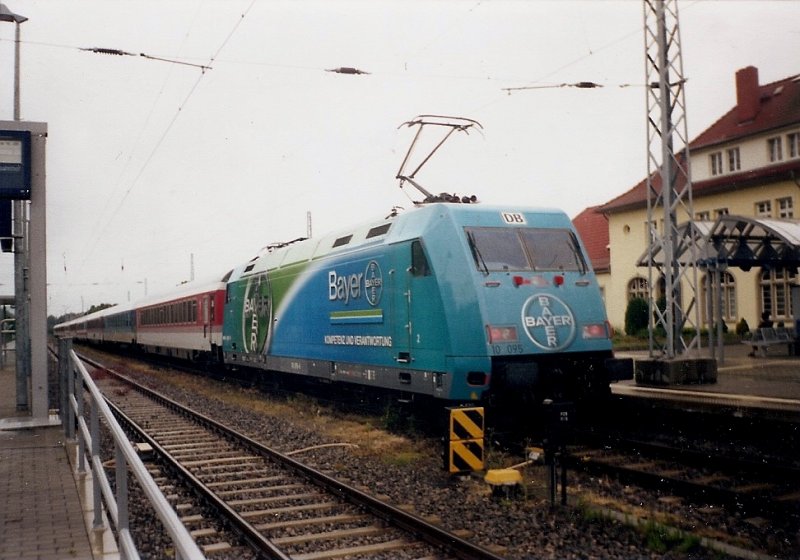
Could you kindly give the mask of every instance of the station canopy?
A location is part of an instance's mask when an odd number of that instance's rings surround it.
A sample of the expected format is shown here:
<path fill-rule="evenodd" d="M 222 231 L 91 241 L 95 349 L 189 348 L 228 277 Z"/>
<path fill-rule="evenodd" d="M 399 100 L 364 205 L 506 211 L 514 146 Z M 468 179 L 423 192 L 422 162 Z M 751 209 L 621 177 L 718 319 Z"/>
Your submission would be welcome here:
<path fill-rule="evenodd" d="M 723 215 L 714 222 L 706 221 L 686 222 L 678 226 L 673 257 L 683 266 L 695 265 L 702 268 L 737 267 L 748 272 L 753 266 L 774 269 L 795 269 L 800 267 L 800 221 L 794 220 Z M 656 267 L 664 266 L 664 254 L 661 247 L 655 247 L 652 251 L 648 250 L 637 260 L 637 266 L 647 266 L 651 262 Z"/>

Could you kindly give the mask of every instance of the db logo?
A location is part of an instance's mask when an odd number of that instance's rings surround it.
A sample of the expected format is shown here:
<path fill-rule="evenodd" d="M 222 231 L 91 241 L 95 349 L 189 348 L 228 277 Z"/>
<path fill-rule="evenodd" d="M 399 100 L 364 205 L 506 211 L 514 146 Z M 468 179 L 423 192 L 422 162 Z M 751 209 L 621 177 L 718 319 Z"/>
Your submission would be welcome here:
<path fill-rule="evenodd" d="M 506 224 L 513 225 L 524 225 L 527 223 L 525 217 L 522 213 L 510 212 L 502 212 L 501 215 L 503 220 Z"/>

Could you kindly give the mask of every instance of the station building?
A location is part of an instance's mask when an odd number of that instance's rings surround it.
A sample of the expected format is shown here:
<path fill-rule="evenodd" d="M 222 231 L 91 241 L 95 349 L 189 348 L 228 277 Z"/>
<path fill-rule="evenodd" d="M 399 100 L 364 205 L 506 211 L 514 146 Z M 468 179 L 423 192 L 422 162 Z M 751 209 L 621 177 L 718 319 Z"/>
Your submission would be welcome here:
<path fill-rule="evenodd" d="M 739 70 L 735 77 L 737 104 L 689 143 L 695 221 L 711 223 L 722 215 L 797 221 L 800 214 L 800 74 L 767 84 L 759 84 L 758 69 L 751 66 Z M 647 279 L 647 267 L 637 267 L 637 261 L 647 250 L 647 182 L 645 178 L 634 187 L 604 204 L 584 210 L 573 221 L 586 245 L 602 290 L 610 322 L 619 331 L 623 330 L 626 304 L 634 297 L 648 297 L 651 289 Z M 797 269 L 765 266 L 746 270 L 732 267 L 723 272 L 721 282 L 723 319 L 730 329 L 742 318 L 746 319 L 751 329 L 756 326 L 763 311 L 769 312 L 773 321 L 792 325 L 790 287 L 798 283 Z M 702 324 L 706 324 L 705 309 L 707 275 L 699 268 L 697 285 Z"/>

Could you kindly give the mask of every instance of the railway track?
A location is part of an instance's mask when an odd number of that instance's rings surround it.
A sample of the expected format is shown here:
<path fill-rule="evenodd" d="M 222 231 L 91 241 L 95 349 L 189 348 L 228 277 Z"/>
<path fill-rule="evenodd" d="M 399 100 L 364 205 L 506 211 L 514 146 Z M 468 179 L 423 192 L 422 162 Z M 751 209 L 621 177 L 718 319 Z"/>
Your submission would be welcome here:
<path fill-rule="evenodd" d="M 416 516 L 396 508 L 263 445 L 171 400 L 137 384 L 95 362 L 87 361 L 98 370 L 97 381 L 122 423 L 153 450 L 166 474 L 159 474 L 158 480 L 167 486 L 177 479 L 190 490 L 173 497 L 183 521 L 208 554 L 219 552 L 244 556 L 302 560 L 345 558 L 403 558 L 496 560 L 500 557 Z"/>
<path fill-rule="evenodd" d="M 598 474 L 612 475 L 622 481 L 689 499 L 695 502 L 703 501 L 732 508 L 747 517 L 760 516 L 783 523 L 788 519 L 800 520 L 800 470 L 796 466 L 779 464 L 710 451 L 622 437 L 611 440 L 595 440 L 591 443 L 570 447 L 567 461 L 572 467 Z"/>

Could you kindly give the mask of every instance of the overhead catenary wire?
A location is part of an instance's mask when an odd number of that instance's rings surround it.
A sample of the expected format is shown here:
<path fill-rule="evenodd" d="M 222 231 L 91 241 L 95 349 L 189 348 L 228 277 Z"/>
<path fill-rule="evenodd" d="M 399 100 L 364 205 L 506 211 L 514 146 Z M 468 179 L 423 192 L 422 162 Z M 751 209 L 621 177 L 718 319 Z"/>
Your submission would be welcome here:
<path fill-rule="evenodd" d="M 81 268 L 87 262 L 94 250 L 102 234 L 112 222 L 124 203 L 139 181 L 165 140 L 183 110 L 197 89 L 206 73 L 204 69 L 200 74 L 179 106 L 157 141 L 121 199 L 100 231 L 98 235 L 94 237 L 92 244 L 81 264 Z M 209 68 L 219 54 L 228 43 L 254 5 L 256 0 L 252 0 L 233 26 L 231 30 L 211 57 L 207 66 Z"/>
<path fill-rule="evenodd" d="M 378 64 L 371 63 L 370 66 L 364 66 L 363 68 L 372 71 L 374 70 L 373 79 L 376 73 L 378 78 L 384 77 L 384 76 L 405 78 L 406 77 L 414 77 L 418 78 L 422 77 L 435 78 L 460 79 L 489 80 L 489 84 L 494 83 L 495 87 L 490 89 L 494 89 L 494 93 L 486 91 L 495 102 L 502 102 L 502 100 L 505 96 L 498 95 L 499 86 L 508 85 L 509 82 L 504 83 L 497 83 L 497 77 L 482 76 L 476 75 L 481 73 L 481 68 L 472 68 L 465 66 L 457 69 L 453 68 L 451 72 L 446 71 L 442 72 L 440 67 L 435 68 L 433 73 L 423 76 L 418 72 L 405 73 L 399 72 L 390 73 L 385 71 L 392 69 L 384 67 L 382 72 L 380 61 L 378 61 Z M 228 57 L 219 58 L 216 54 L 214 58 L 215 64 L 212 66 L 219 67 L 220 62 L 224 61 L 227 63 L 253 65 L 261 65 L 281 67 L 296 69 L 305 69 L 311 71 L 318 71 L 327 69 L 322 65 L 315 65 L 312 63 L 311 67 L 302 67 L 298 65 L 283 65 L 271 64 L 268 62 L 258 62 L 257 59 L 264 56 L 260 54 L 253 56 L 256 52 L 245 54 L 242 58 L 249 58 L 251 57 L 256 60 L 225 60 Z M 133 185 L 121 185 L 123 188 L 119 190 L 114 198 L 114 202 L 108 205 L 107 211 L 116 206 L 116 200 L 119 200 L 119 196 L 125 192 L 125 196 L 129 199 L 123 204 L 127 205 L 130 204 L 130 200 L 134 196 L 130 196 L 132 188 L 134 193 L 141 191 L 144 186 L 145 188 L 145 182 L 146 173 L 143 178 L 141 174 L 137 174 L 135 182 Z M 177 118 L 177 114 L 189 103 L 194 103 L 191 99 L 192 93 L 186 97 L 176 113 L 175 117 Z M 159 160 L 158 155 L 163 152 L 165 147 L 159 142 L 154 151 L 156 155 L 156 160 Z M 160 55 L 167 55 L 164 57 L 154 57 L 165 60 L 169 60 L 171 55 L 176 53 L 161 50 Z M 371 84 L 380 83 L 380 79 L 374 79 L 372 80 L 361 80 L 361 83 L 369 83 Z M 149 146 L 143 145 L 139 147 L 141 150 L 141 156 L 145 156 Z M 128 176 L 133 177 L 140 163 L 135 163 L 137 164 L 130 166 L 135 169 L 129 169 L 132 173 Z M 482 9 L 481 2 L 476 2 L 470 11 Z M 202 69 L 206 64 L 206 62 L 200 62 L 197 58 L 192 61 L 199 63 L 195 66 Z M 356 61 L 343 61 L 344 62 L 350 62 L 351 66 L 343 66 L 339 68 L 349 68 L 358 66 Z M 190 64 L 185 66 L 176 66 L 176 72 L 180 72 L 183 69 L 193 66 Z M 80 55 L 75 55 L 86 59 L 94 58 L 85 52 Z M 331 74 L 328 74 L 330 80 L 339 80 L 343 77 L 341 76 L 336 77 Z M 137 56 L 138 48 L 134 48 L 130 54 L 132 56 Z M 94 243 L 94 240 L 104 236 L 100 235 L 94 235 L 90 238 Z M 515 69 L 510 72 L 512 76 L 520 71 L 520 68 Z M 170 133 L 169 129 L 165 134 L 174 136 L 175 130 L 173 129 Z M 590 48 L 589 56 L 603 49 L 596 49 L 592 52 Z M 280 55 L 273 58 L 268 56 L 273 60 L 281 60 L 282 56 Z M 103 246 L 98 243 L 98 247 L 93 248 L 95 254 L 97 254 L 98 248 Z M 118 60 L 113 60 L 108 62 L 108 64 L 113 64 L 116 62 L 123 62 Z M 174 62 L 178 62 L 184 60 L 182 57 L 178 57 Z M 520 78 L 518 83 L 524 84 L 526 80 Z M 156 134 L 154 136 L 157 136 L 157 126 L 153 126 L 153 130 Z M 150 168 L 158 162 L 148 162 Z M 329 64 L 326 68 L 331 68 L 337 65 L 334 64 Z M 459 76 L 454 74 L 473 74 L 472 76 L 463 75 Z M 121 209 L 117 208 L 116 212 L 124 211 L 125 207 Z M 164 121 L 169 120 L 169 115 L 165 115 Z M 109 215 L 104 212 L 103 214 L 99 214 L 98 217 Z M 113 55 L 109 54 L 105 58 L 113 58 Z M 136 160 L 142 161 L 137 154 Z M 208 68 L 211 68 L 212 64 L 208 63 Z M 443 76 L 443 74 L 453 74 L 449 76 Z M 129 59 L 126 64 L 132 64 Z M 525 73 L 519 72 L 526 78 Z M 478 98 L 477 102 L 481 102 L 481 98 Z M 168 137 L 165 143 L 169 143 L 169 139 Z M 237 14 L 229 14 L 228 17 L 232 15 L 239 15 Z M 184 87 L 184 88 L 190 84 L 186 83 Z M 72 268 L 73 262 L 69 262 Z M 190 117 L 196 118 L 195 114 Z M 472 114 L 469 111 L 465 114 Z M 211 76 L 212 80 L 216 76 Z M 164 123 L 159 123 L 162 127 Z M 484 3 L 484 5 L 488 5 L 488 3 Z M 566 91 L 563 95 L 567 95 Z M 484 100 L 489 101 L 485 97 Z M 183 118 L 187 118 L 185 114 Z M 107 54 L 105 53 L 97 53 L 100 54 Z M 222 71 L 221 66 L 219 71 Z M 535 89 L 539 89 L 537 86 Z"/>
<path fill-rule="evenodd" d="M 647 84 L 638 84 L 626 83 L 610 85 L 607 85 L 591 81 L 582 81 L 578 82 L 572 83 L 548 84 L 541 84 L 525 86 L 511 87 L 500 88 L 510 94 L 515 91 L 533 90 L 542 89 L 575 88 L 582 89 L 593 89 L 609 87 L 625 88 L 634 87 L 647 87 Z"/>
<path fill-rule="evenodd" d="M 140 57 L 152 60 L 166 62 L 173 64 L 185 65 L 195 67 L 201 69 L 202 73 L 213 68 L 211 66 L 203 65 L 185 61 L 154 56 L 143 53 L 133 53 L 124 51 L 120 49 L 116 49 L 97 47 L 78 47 L 79 50 L 92 53 L 119 56 L 125 56 Z"/>
<path fill-rule="evenodd" d="M 148 127 L 157 105 L 171 76 L 175 65 L 170 65 L 170 70 L 165 77 L 161 87 L 153 100 L 149 111 L 135 139 L 132 143 L 127 157 L 118 177 L 114 182 L 113 190 L 115 195 L 107 198 L 103 208 L 97 215 L 99 217 L 106 215 L 106 211 L 112 204 L 122 182 L 122 178 L 127 172 L 132 160 L 134 152 L 138 147 L 145 131 Z M 189 35 L 197 20 L 200 11 L 199 6 L 192 21 L 188 28 L 178 52 L 181 52 Z M 89 237 L 92 241 L 98 238 L 98 232 L 103 222 L 96 221 L 92 228 L 92 233 Z M 166 60 L 162 58 L 158 60 Z"/>

